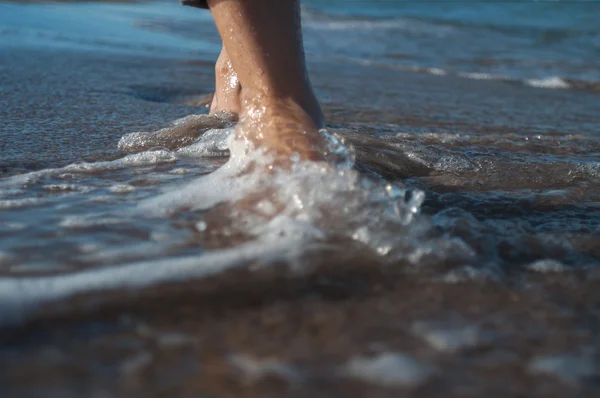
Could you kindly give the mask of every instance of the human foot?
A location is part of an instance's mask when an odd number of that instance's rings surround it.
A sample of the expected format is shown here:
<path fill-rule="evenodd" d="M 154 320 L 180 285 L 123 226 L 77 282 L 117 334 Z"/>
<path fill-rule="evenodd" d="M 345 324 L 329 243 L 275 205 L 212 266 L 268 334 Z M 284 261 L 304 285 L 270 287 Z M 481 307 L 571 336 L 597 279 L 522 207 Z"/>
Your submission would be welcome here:
<path fill-rule="evenodd" d="M 233 67 L 225 48 L 223 48 L 215 64 L 215 91 L 210 109 L 210 115 L 222 111 L 227 111 L 237 115 L 241 112 L 240 100 L 241 86 L 238 76 Z"/>
<path fill-rule="evenodd" d="M 319 104 L 312 90 L 306 67 L 301 35 L 300 4 L 298 0 L 234 0 L 230 1 L 208 0 L 208 4 L 227 53 L 227 62 L 231 57 L 231 66 L 239 76 L 241 92 L 238 85 L 231 85 L 241 100 L 241 114 L 235 137 L 252 142 L 255 148 L 276 156 L 276 163 L 281 165 L 284 158 L 291 159 L 293 155 L 300 160 L 324 160 L 325 140 L 317 130 L 324 124 Z M 222 102 L 219 96 L 217 104 Z"/>
<path fill-rule="evenodd" d="M 312 108 L 300 103 L 309 101 L 297 101 L 289 99 L 278 99 L 255 96 L 243 101 L 243 111 L 238 125 L 235 131 L 236 138 L 250 141 L 256 149 L 261 149 L 267 154 L 275 157 L 276 163 L 281 164 L 293 159 L 317 161 L 325 159 L 326 143 L 324 138 L 319 132 L 319 128 L 323 126 L 322 115 L 318 106 Z"/>

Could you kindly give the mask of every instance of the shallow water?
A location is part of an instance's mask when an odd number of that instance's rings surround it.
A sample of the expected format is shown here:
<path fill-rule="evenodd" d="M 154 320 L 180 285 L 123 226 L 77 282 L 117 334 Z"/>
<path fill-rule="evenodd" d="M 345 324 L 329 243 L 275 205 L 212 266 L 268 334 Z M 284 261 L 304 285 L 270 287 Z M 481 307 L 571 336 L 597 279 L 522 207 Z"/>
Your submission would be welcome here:
<path fill-rule="evenodd" d="M 600 255 L 600 97 L 594 88 L 596 25 L 586 22 L 594 4 L 579 5 L 564 16 L 565 4 L 511 3 L 499 15 L 497 5 L 479 3 L 468 10 L 459 6 L 386 2 L 380 7 L 333 7 L 328 2 L 305 2 L 305 34 L 312 78 L 327 115 L 332 165 L 297 162 L 291 170 L 244 172 L 248 163 L 266 160 L 230 137 L 231 118 L 206 118 L 203 106 L 212 89 L 212 59 L 218 50 L 218 39 L 206 13 L 180 8 L 168 1 L 144 4 L 0 5 L 0 237 L 0 321 L 3 327 L 0 366 L 12 370 L 0 379 L 13 396 L 129 396 L 262 393 L 297 395 L 395 394 L 400 390 L 435 396 L 450 391 L 469 396 L 495 391 L 546 396 L 576 389 L 588 394 L 597 389 L 598 290 L 596 285 Z M 528 63 L 477 63 L 483 49 L 534 59 Z M 545 45 L 539 34 L 580 32 Z M 511 383 L 499 387 L 496 376 L 510 377 Z M 90 11 L 96 15 L 93 24 L 81 23 Z M 528 78 L 554 82 L 537 87 Z M 452 46 L 464 47 L 460 63 Z M 495 73 L 505 73 L 507 78 L 489 79 Z"/>

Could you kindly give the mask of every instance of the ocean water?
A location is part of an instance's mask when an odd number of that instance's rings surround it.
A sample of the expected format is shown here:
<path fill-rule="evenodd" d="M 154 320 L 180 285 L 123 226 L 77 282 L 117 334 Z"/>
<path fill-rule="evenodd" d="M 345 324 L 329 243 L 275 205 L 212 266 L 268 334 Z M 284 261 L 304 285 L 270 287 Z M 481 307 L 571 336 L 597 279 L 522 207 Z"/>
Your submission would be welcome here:
<path fill-rule="evenodd" d="M 314 21 L 309 22 L 308 26 L 329 31 L 326 40 L 321 40 L 337 55 L 357 61 L 376 62 L 392 68 L 416 69 L 424 72 L 457 74 L 469 78 L 518 80 L 534 86 L 567 87 L 569 79 L 576 80 L 571 85 L 594 86 L 598 81 L 598 55 L 600 34 L 597 22 L 598 3 L 594 1 L 539 1 L 521 0 L 505 2 L 489 1 L 462 2 L 446 1 L 423 2 L 401 1 L 316 1 L 305 2 L 314 12 Z M 324 19 L 319 19 L 320 13 L 324 13 Z"/>
<path fill-rule="evenodd" d="M 434 397 L 436 384 L 460 394 L 468 383 L 477 394 L 498 387 L 488 370 L 513 372 L 515 392 L 534 379 L 533 395 L 573 388 L 596 392 L 598 312 L 595 306 L 600 257 L 600 4 L 591 1 L 435 2 L 314 0 L 303 2 L 304 36 L 311 77 L 327 117 L 328 163 L 292 161 L 292 168 L 268 171 L 269 157 L 234 139 L 232 115 L 207 116 L 206 101 L 213 88 L 212 63 L 221 48 L 209 12 L 180 7 L 174 0 L 136 3 L 0 3 L 0 326 L 3 330 L 0 365 L 14 370 L 0 377 L 12 396 L 152 396 L 175 384 L 194 392 L 194 381 L 181 381 L 169 368 L 189 377 L 209 363 L 206 377 L 255 386 L 270 378 L 312 394 L 322 388 L 337 396 L 354 383 L 385 392 L 423 388 Z M 481 371 L 475 381 L 450 369 Z M 75 383 L 78 365 L 84 381 Z"/>

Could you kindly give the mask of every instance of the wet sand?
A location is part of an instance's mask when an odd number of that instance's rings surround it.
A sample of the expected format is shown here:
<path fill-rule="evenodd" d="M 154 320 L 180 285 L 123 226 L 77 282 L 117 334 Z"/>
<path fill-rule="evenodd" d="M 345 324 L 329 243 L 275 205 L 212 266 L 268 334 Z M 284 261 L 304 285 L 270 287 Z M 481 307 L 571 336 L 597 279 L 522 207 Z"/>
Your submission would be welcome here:
<path fill-rule="evenodd" d="M 474 282 L 450 284 L 410 276 L 390 270 L 377 270 L 367 262 L 351 266 L 324 268 L 308 276 L 291 278 L 267 272 L 231 274 L 198 284 L 173 286 L 130 300 L 120 296 L 114 306 L 90 312 L 85 304 L 79 314 L 38 321 L 26 327 L 2 332 L 3 385 L 10 396 L 71 396 L 124 396 L 133 397 L 176 396 L 390 396 L 463 397 L 487 395 L 494 397 L 515 396 L 557 397 L 573 394 L 594 395 L 599 387 L 596 378 L 598 322 L 598 276 L 574 274 L 555 276 L 522 275 L 517 283 Z M 348 376 L 343 372 L 351 359 L 360 356 L 375 358 L 392 352 L 407 356 L 428 369 L 423 378 L 381 380 Z M 388 372 L 406 374 L 412 370 L 388 365 Z"/>

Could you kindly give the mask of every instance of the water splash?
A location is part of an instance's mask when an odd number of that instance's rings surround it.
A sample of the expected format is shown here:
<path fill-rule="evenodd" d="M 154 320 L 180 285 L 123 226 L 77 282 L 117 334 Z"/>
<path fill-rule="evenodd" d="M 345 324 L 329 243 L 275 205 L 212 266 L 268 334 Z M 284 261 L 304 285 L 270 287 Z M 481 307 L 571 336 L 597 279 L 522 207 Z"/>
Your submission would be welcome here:
<path fill-rule="evenodd" d="M 121 205 L 115 214 L 105 210 L 97 216 L 88 214 L 85 219 L 69 216 L 58 223 L 59 228 L 73 230 L 118 227 L 124 216 L 141 221 L 145 219 L 168 220 L 178 216 L 195 226 L 196 243 L 212 251 L 185 257 L 122 263 L 139 255 L 140 249 L 116 250 L 99 246 L 110 266 L 51 276 L 0 278 L 1 325 L 26 320 L 45 304 L 64 300 L 76 295 L 128 289 L 139 289 L 168 282 L 201 279 L 258 261 L 263 264 L 284 263 L 299 271 L 306 267 L 306 254 L 333 241 L 357 245 L 359 251 L 369 250 L 383 259 L 397 260 L 410 257 L 422 246 L 422 238 L 430 226 L 426 222 L 419 226 L 418 216 L 424 197 L 423 191 L 407 189 L 400 183 L 365 177 L 354 169 L 355 151 L 338 134 L 322 130 L 328 144 L 325 156 L 328 161 L 317 162 L 301 160 L 292 153 L 288 167 L 274 167 L 275 160 L 261 149 L 231 133 L 231 129 L 211 129 L 197 139 L 195 143 L 175 151 L 159 149 L 142 152 L 111 162 L 83 163 L 12 178 L 12 185 L 27 184 L 47 184 L 47 179 L 69 172 L 75 175 L 93 176 L 102 171 L 111 171 L 129 167 L 177 163 L 182 160 L 213 155 L 214 150 L 231 153 L 227 163 L 212 173 L 193 179 L 184 186 L 176 182 L 164 185 L 162 194 L 137 201 L 134 207 Z M 115 197 L 139 197 L 139 189 L 130 184 L 120 183 L 106 187 L 107 201 L 123 201 Z M 164 241 L 174 241 L 173 233 L 167 228 L 155 246 L 165 251 Z M 94 259 L 94 253 L 86 253 L 83 258 Z M 174 176 L 169 172 L 161 174 L 163 179 Z M 91 195 L 85 189 L 74 195 Z"/>

